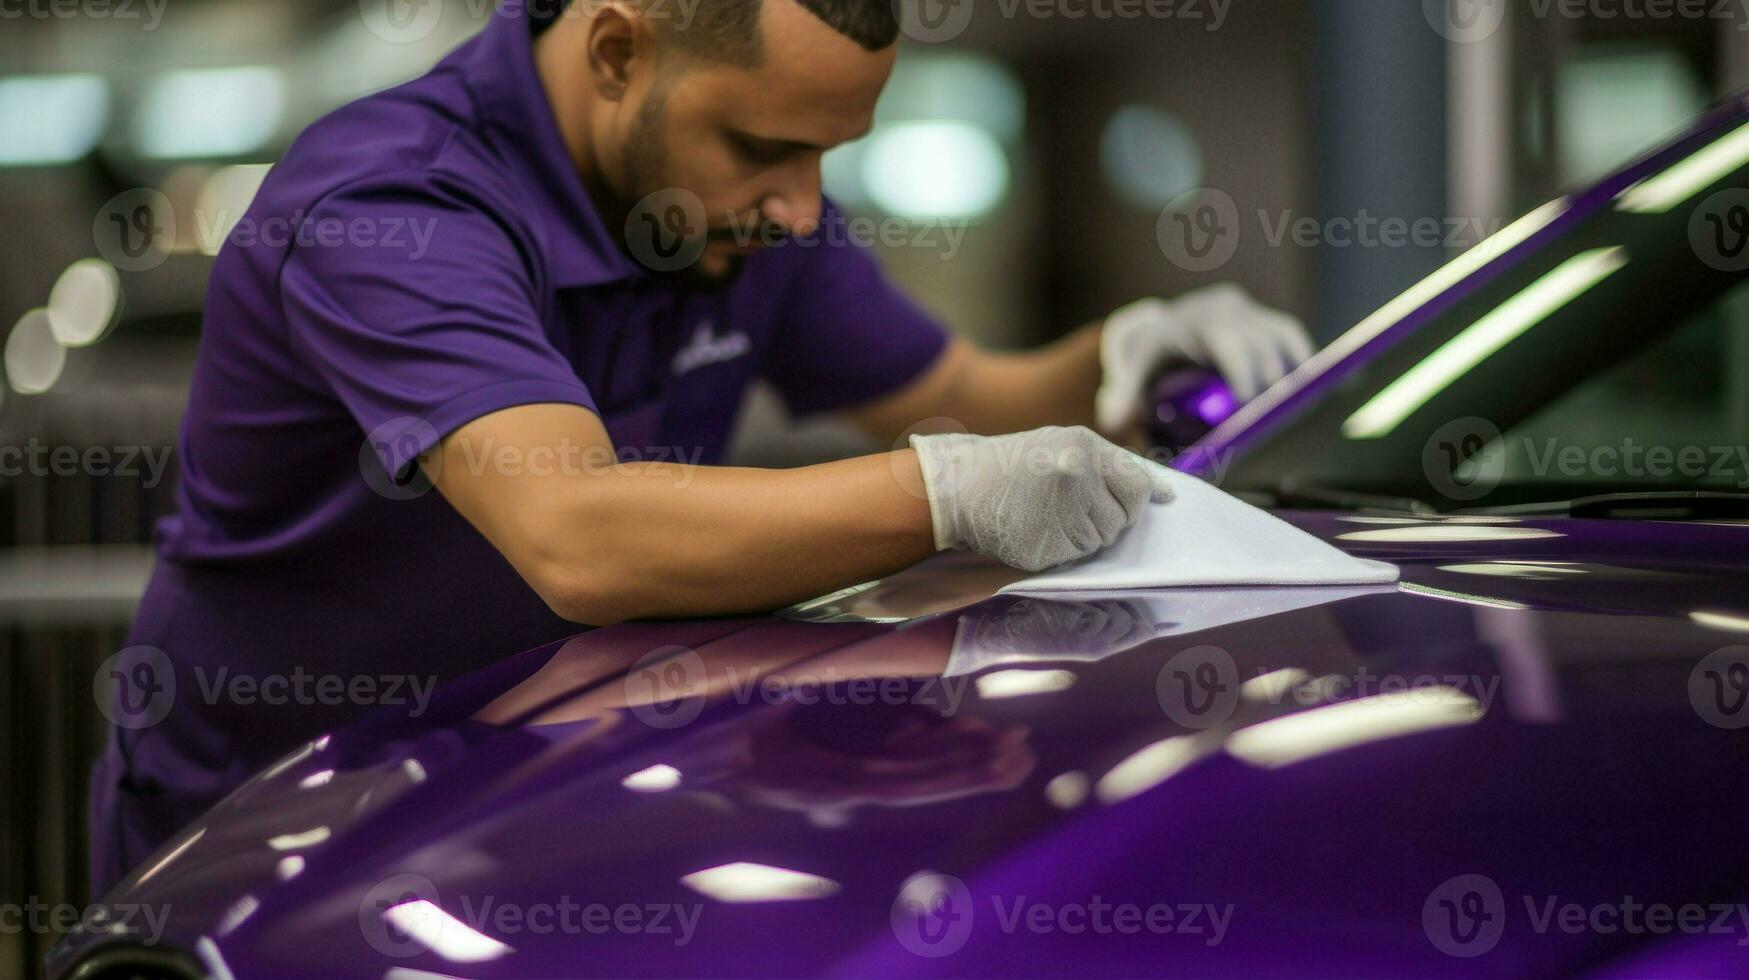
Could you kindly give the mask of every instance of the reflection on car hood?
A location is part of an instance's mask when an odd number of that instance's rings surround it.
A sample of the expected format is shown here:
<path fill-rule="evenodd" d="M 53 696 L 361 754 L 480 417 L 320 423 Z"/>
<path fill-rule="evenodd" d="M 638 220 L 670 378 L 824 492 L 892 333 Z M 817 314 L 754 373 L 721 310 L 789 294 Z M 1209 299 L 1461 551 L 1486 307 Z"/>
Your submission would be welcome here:
<path fill-rule="evenodd" d="M 991 598 L 1009 572 L 954 555 L 923 567 L 922 577 L 844 593 L 796 618 L 764 617 L 610 627 L 524 654 L 443 689 L 419 722 L 388 718 L 331 733 L 251 782 L 142 867 L 108 900 L 171 906 L 170 941 L 240 975 L 420 976 L 695 975 L 1393 975 L 1586 972 L 1628 965 L 1719 974 L 1749 931 L 1696 936 L 1561 931 L 1539 911 L 1568 904 L 1736 903 L 1749 859 L 1739 820 L 1749 796 L 1745 707 L 1729 649 L 1749 641 L 1749 526 L 1282 514 L 1350 553 L 1400 565 L 1400 586 L 1308 597 L 1281 589 Z M 983 654 L 970 674 L 942 677 L 956 652 Z M 58 953 L 58 966 L 98 939 L 84 936 Z"/>

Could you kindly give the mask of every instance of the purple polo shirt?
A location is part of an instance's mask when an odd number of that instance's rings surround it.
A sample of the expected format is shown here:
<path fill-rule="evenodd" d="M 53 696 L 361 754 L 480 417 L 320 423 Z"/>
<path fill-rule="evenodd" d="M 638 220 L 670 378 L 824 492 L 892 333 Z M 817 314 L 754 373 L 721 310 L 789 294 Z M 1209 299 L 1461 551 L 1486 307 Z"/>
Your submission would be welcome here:
<path fill-rule="evenodd" d="M 531 38 L 543 25 L 514 2 L 421 80 L 349 105 L 307 129 L 275 168 L 217 260 L 181 444 L 180 510 L 157 528 L 159 560 L 129 641 L 165 651 L 177 683 L 168 715 L 144 727 L 118 727 L 94 778 L 94 880 L 104 886 L 256 770 L 330 727 L 383 706 L 394 683 L 409 714 L 415 687 L 580 630 L 552 613 L 503 558 L 429 485 L 387 478 L 469 420 L 519 404 L 565 402 L 597 412 L 622 454 L 719 463 L 745 392 L 756 376 L 771 380 L 798 414 L 836 410 L 878 398 L 919 375 L 944 348 L 944 332 L 885 281 L 864 249 L 792 241 L 748 259 L 740 279 L 723 293 L 695 294 L 643 270 L 599 219 L 563 146 L 532 59 Z"/>

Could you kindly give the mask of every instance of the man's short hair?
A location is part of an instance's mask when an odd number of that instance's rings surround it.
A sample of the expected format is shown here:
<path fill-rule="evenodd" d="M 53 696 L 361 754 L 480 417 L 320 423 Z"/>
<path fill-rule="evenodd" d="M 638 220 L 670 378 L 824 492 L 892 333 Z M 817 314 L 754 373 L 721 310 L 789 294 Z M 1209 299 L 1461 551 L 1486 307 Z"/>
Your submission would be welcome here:
<path fill-rule="evenodd" d="M 671 16 L 657 21 L 659 27 L 689 53 L 702 58 L 742 65 L 762 64 L 764 55 L 760 22 L 765 0 L 699 0 L 689 24 L 678 20 L 679 5 L 664 4 Z M 794 2 L 829 26 L 871 52 L 885 49 L 896 41 L 899 30 L 893 0 L 774 0 L 774 2 Z"/>

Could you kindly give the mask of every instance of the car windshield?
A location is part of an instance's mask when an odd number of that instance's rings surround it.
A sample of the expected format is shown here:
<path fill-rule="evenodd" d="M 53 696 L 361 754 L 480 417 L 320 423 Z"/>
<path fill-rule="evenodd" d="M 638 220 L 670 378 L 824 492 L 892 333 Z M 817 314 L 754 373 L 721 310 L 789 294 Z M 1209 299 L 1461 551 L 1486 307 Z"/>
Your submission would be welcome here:
<path fill-rule="evenodd" d="M 1501 507 L 1602 495 L 1749 491 L 1749 193 L 1749 128 L 1740 114 L 1660 157 L 1645 178 L 1545 206 L 1482 247 L 1499 251 L 1561 222 L 1528 256 L 1484 273 L 1494 277 L 1465 295 L 1429 290 L 1431 319 L 1358 367 L 1343 364 L 1324 390 L 1225 460 L 1210 460 L 1222 485 L 1233 492 L 1285 496 L 1297 487 L 1304 503 L 1352 506 L 1378 497 L 1417 501 L 1439 511 Z M 1338 344 L 1356 344 L 1365 324 Z"/>

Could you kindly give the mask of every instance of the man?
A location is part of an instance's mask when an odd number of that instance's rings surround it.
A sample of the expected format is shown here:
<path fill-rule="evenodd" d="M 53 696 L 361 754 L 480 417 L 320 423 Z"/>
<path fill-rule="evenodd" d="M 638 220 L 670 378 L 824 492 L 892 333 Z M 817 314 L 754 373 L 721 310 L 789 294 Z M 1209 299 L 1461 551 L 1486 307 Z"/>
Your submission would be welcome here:
<path fill-rule="evenodd" d="M 1227 289 L 1135 305 L 1040 352 L 994 355 L 952 339 L 881 278 L 866 252 L 808 239 L 833 214 L 820 196 L 820 154 L 865 132 L 895 57 L 897 30 L 889 0 L 710 0 L 684 25 L 639 0 L 583 0 L 559 16 L 510 2 L 482 33 L 417 82 L 354 104 L 313 125 L 272 172 L 247 217 L 259 236 L 232 238 L 217 261 L 183 435 L 179 512 L 159 529 L 160 558 L 130 640 L 174 671 L 147 693 L 176 692 L 142 720 L 121 719 L 94 781 L 94 879 L 100 891 L 258 768 L 324 730 L 383 704 L 406 704 L 434 680 L 592 626 L 634 619 L 763 611 L 902 569 L 941 548 L 968 547 L 1028 569 L 1060 564 L 1111 543 L 1156 492 L 1158 473 L 1085 428 L 1039 428 L 1094 422 L 1096 393 L 1108 431 L 1125 424 L 1150 373 L 1172 357 L 1212 362 L 1249 396 L 1310 353 L 1297 325 Z M 892 453 L 783 472 L 699 465 L 719 463 L 742 395 L 755 376 L 770 380 L 797 413 L 841 412 L 886 442 L 926 419 L 966 432 L 918 436 Z M 686 460 L 609 465 L 619 455 Z"/>

